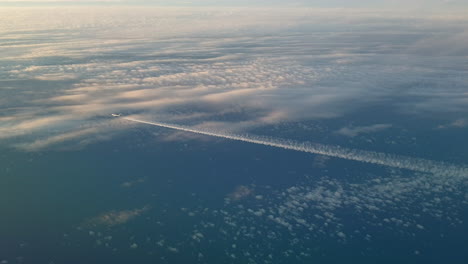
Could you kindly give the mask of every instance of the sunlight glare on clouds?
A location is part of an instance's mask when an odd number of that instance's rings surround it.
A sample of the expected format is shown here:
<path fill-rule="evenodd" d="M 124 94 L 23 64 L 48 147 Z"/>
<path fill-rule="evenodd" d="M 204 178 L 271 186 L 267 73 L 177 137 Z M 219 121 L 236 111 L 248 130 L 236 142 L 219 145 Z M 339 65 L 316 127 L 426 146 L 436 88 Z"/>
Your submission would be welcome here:
<path fill-rule="evenodd" d="M 354 110 L 359 102 L 376 102 L 399 95 L 387 87 L 401 85 L 415 79 L 425 79 L 433 71 L 427 57 L 418 55 L 423 51 L 443 47 L 458 55 L 466 53 L 463 48 L 450 47 L 454 42 L 433 41 L 428 42 L 424 39 L 463 38 L 465 21 L 445 21 L 440 25 L 452 29 L 444 33 L 431 34 L 431 18 L 421 18 L 411 26 L 403 26 L 400 20 L 404 13 L 390 13 L 388 20 L 381 19 L 373 12 L 362 10 L 309 9 L 289 8 L 279 10 L 274 8 L 140 8 L 108 8 L 60 7 L 61 12 L 46 8 L 42 9 L 26 8 L 19 12 L 0 11 L 8 23 L 0 23 L 1 39 L 6 43 L 1 48 L 7 56 L 1 59 L 5 62 L 17 62 L 2 65 L 2 77 L 7 81 L 11 91 L 26 88 L 19 86 L 21 82 L 31 82 L 30 90 L 19 93 L 10 92 L 9 100 L 1 99 L 12 110 L 16 101 L 24 102 L 35 111 L 6 114 L 0 118 L 10 122 L 8 127 L 2 126 L 2 138 L 17 136 L 20 129 L 25 134 L 40 131 L 45 125 L 58 133 L 62 130 L 68 140 L 73 134 L 74 126 L 82 124 L 95 117 L 118 112 L 140 112 L 150 116 L 154 113 L 169 120 L 180 120 L 184 116 L 204 115 L 203 123 L 214 125 L 220 114 L 249 109 L 249 114 L 237 123 L 217 122 L 220 128 L 240 131 L 255 127 L 289 121 L 336 118 Z M 399 108 L 407 112 L 444 111 L 458 111 L 467 98 L 451 97 L 464 79 L 449 77 L 459 75 L 456 69 L 447 69 L 446 76 L 451 89 L 445 89 L 443 100 L 436 102 L 426 97 L 416 105 L 403 103 Z M 365 35 L 340 30 L 340 26 L 351 20 L 358 24 L 357 31 L 364 30 Z M 47 142 L 56 142 L 62 137 L 58 136 L 50 140 L 35 139 L 34 146 L 45 146 Z M 172 109 L 185 109 L 189 104 L 198 110 L 174 115 Z M 322 35 L 320 28 L 326 25 L 331 29 L 329 35 Z M 419 90 L 407 90 L 407 96 L 420 96 Z M 38 84 L 42 92 L 30 97 L 32 92 Z M 388 41 L 380 42 L 380 35 L 389 33 Z M 453 59 L 449 63 L 462 63 L 461 59 Z M 363 37 L 367 38 L 367 42 L 359 43 Z M 405 58 L 415 58 L 408 64 Z M 50 89 L 58 84 L 60 89 Z M 403 64 L 395 59 L 402 58 Z M 415 50 L 419 46 L 424 49 Z"/>

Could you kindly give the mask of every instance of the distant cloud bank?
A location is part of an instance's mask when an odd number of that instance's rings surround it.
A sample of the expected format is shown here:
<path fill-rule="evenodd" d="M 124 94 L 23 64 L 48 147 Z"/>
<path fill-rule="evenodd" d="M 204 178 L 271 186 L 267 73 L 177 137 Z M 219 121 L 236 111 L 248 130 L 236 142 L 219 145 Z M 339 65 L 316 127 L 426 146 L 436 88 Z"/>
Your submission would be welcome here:
<path fill-rule="evenodd" d="M 109 139 L 135 125 L 109 118 L 112 113 L 139 114 L 144 119 L 186 124 L 202 128 L 240 133 L 262 127 L 273 127 L 281 123 L 338 119 L 359 110 L 362 105 L 379 104 L 402 114 L 425 115 L 429 113 L 462 114 L 467 112 L 468 94 L 463 90 L 468 80 L 464 73 L 468 50 L 463 46 L 468 20 L 448 17 L 415 17 L 397 13 L 377 13 L 366 10 L 309 9 L 305 8 L 138 8 L 98 8 L 79 8 L 21 9 L 21 13 L 5 9 L 0 10 L 0 37 L 2 57 L 0 61 L 1 91 L 0 140 L 18 140 L 14 145 L 23 150 L 34 151 L 65 144 L 85 146 L 96 141 Z M 380 131 L 391 127 L 383 121 L 376 121 L 377 125 L 344 127 L 335 133 L 349 137 Z M 449 123 L 461 117 L 456 116 L 444 122 Z"/>

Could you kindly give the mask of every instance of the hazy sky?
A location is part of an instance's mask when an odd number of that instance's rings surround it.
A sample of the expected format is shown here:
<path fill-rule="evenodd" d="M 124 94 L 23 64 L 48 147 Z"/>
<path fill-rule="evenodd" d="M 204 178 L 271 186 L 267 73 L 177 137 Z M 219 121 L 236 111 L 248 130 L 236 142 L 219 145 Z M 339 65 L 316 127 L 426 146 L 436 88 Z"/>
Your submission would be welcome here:
<path fill-rule="evenodd" d="M 400 9 L 411 8 L 431 9 L 439 11 L 441 10 L 455 10 L 461 8 L 468 8 L 468 1 L 462 0 L 413 0 L 409 1 L 405 0 L 286 0 L 258 0 L 254 1 L 244 0 L 196 0 L 192 1 L 188 0 L 175 1 L 169 0 L 72 0 L 0 0 L 0 5 L 51 5 L 64 4 L 68 5 L 87 4 L 103 4 L 107 5 L 111 4 L 150 5 L 172 5 L 177 6 L 181 5 L 186 6 L 188 5 L 197 6 L 213 5 L 218 6 L 236 6 L 243 5 L 250 6 L 254 5 L 269 6 L 300 6 L 323 7 L 343 7 L 376 8 L 396 8 Z"/>

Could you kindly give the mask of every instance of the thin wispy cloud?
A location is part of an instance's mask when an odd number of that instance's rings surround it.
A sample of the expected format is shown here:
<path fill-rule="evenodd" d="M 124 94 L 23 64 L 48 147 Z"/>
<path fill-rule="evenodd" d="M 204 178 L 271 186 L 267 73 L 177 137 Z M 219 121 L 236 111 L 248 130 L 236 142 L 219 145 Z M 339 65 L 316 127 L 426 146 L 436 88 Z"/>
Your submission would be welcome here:
<path fill-rule="evenodd" d="M 344 127 L 335 132 L 337 134 L 349 137 L 354 137 L 363 134 L 365 134 L 377 132 L 390 128 L 393 126 L 390 124 L 377 124 L 373 125 L 367 126 L 347 127 Z"/>

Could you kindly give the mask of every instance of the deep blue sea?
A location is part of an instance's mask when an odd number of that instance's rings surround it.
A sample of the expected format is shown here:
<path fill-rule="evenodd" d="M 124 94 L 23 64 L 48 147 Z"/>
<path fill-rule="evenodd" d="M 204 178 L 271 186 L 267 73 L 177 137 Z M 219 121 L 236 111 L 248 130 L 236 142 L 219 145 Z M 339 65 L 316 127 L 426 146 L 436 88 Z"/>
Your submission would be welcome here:
<path fill-rule="evenodd" d="M 24 153 L 6 148 L 2 149 L 1 208 L 1 239 L 2 257 L 13 263 L 272 263 L 340 263 L 350 261 L 364 263 L 463 263 L 466 259 L 467 229 L 464 221 L 468 214 L 466 207 L 466 180 L 435 179 L 429 175 L 264 146 L 202 136 L 198 139 L 164 142 L 151 133 L 168 134 L 168 129 L 142 126 L 107 142 L 95 144 L 83 150 Z"/>

